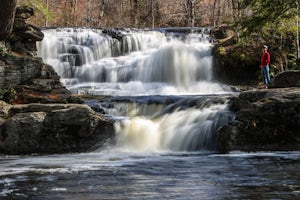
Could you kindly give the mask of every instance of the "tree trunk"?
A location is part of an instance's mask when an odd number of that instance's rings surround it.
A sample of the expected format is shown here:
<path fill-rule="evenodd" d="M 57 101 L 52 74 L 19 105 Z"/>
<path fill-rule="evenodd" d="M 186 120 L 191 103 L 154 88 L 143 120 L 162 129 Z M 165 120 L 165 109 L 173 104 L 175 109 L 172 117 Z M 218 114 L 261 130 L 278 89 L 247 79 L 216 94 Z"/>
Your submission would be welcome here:
<path fill-rule="evenodd" d="M 46 0 L 46 4 L 47 12 L 49 12 L 49 0 Z M 48 27 L 48 20 L 46 16 L 45 19 L 45 27 Z"/>
<path fill-rule="evenodd" d="M 15 12 L 17 0 L 3 0 L 1 1 L 0 12 L 0 40 L 2 40 L 9 37 L 11 35 L 13 27 L 15 15 Z"/>
<path fill-rule="evenodd" d="M 218 25 L 219 25 L 219 20 L 221 13 L 221 4 L 220 0 L 214 0 L 213 7 L 213 25 L 214 27 Z"/>
<path fill-rule="evenodd" d="M 138 0 L 133 0 L 133 16 L 134 26 L 137 27 L 138 27 L 139 22 L 138 19 L 139 15 L 138 4 Z"/>
<path fill-rule="evenodd" d="M 296 27 L 297 25 L 296 32 L 297 30 L 296 37 L 296 48 L 297 54 L 296 52 L 297 56 L 297 60 L 299 60 L 300 56 L 300 52 L 299 39 L 299 6 L 298 1 L 296 2 L 297 6 L 297 14 Z"/>
<path fill-rule="evenodd" d="M 195 8 L 194 4 L 195 4 L 194 0 L 188 0 L 188 16 L 189 14 L 188 21 L 188 26 L 193 27 L 194 27 L 195 21 Z"/>
<path fill-rule="evenodd" d="M 106 5 L 104 0 L 101 0 L 101 3 L 99 9 L 100 7 L 98 17 L 99 22 L 98 20 L 98 26 L 96 27 L 100 28 L 101 27 L 104 14 L 105 7 Z M 122 2 L 121 5 L 122 7 Z M 122 13 L 122 10 L 121 11 Z"/>
<path fill-rule="evenodd" d="M 151 12 L 152 22 L 152 26 L 153 30 L 155 26 L 155 21 L 154 8 L 154 2 L 153 1 L 155 0 L 151 0 Z"/>
<path fill-rule="evenodd" d="M 92 21 L 91 12 L 91 0 L 88 0 L 87 5 L 87 14 L 86 21 L 86 25 L 89 29 L 91 26 Z"/>

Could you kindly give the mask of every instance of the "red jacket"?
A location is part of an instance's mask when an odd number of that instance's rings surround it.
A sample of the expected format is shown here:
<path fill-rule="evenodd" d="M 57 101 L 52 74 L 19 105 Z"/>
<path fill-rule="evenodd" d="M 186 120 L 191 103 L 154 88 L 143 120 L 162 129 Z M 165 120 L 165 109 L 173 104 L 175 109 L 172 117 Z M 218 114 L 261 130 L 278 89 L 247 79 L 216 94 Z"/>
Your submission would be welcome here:
<path fill-rule="evenodd" d="M 260 67 L 264 67 L 268 65 L 269 65 L 270 61 L 270 53 L 266 51 L 267 52 L 264 52 L 261 58 L 261 62 Z"/>

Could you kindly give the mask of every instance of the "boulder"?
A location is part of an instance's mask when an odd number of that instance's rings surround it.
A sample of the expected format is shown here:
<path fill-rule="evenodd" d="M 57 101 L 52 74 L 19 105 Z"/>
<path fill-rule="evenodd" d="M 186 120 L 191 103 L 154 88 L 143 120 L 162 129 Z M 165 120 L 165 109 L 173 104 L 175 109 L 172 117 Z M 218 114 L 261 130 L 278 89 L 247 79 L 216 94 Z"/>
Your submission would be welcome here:
<path fill-rule="evenodd" d="M 278 74 L 271 80 L 270 87 L 275 88 L 295 87 L 300 87 L 300 70 L 292 70 L 290 71 L 286 71 Z"/>
<path fill-rule="evenodd" d="M 239 96 L 235 97 L 230 100 L 230 109 L 236 114 L 235 119 L 218 130 L 218 148 L 220 152 L 225 153 L 231 151 L 237 150 L 250 152 L 251 151 L 300 151 L 300 88 L 283 88 L 281 89 L 258 90 L 242 92 Z"/>
<path fill-rule="evenodd" d="M 2 123 L 1 134 L 1 144 L 2 144 L 0 148 L 2 153 L 14 154 L 25 153 L 35 153 L 39 152 L 40 146 L 40 139 L 39 135 L 41 135 L 43 131 L 44 127 L 44 122 L 46 117 L 46 113 L 42 112 L 33 112 L 29 113 L 18 113 L 10 118 L 6 122 Z"/>
<path fill-rule="evenodd" d="M 82 152 L 92 150 L 101 146 L 106 141 L 113 137 L 113 123 L 94 112 L 92 109 L 85 105 L 73 104 L 38 104 L 16 105 L 10 105 L 0 101 L 0 153 L 9 154 L 31 154 L 35 153 L 42 154 L 76 152 Z"/>

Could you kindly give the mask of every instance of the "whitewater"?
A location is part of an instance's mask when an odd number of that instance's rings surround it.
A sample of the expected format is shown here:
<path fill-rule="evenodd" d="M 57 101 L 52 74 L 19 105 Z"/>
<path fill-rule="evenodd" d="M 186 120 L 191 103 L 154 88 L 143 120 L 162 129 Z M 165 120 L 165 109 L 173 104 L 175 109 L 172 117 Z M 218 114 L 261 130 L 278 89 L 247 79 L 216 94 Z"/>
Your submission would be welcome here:
<path fill-rule="evenodd" d="M 256 153 L 234 152 L 224 155 L 217 153 L 217 132 L 220 127 L 234 119 L 234 114 L 228 110 L 227 99 L 238 93 L 232 87 L 219 82 L 214 78 L 212 52 L 213 44 L 210 40 L 210 28 L 141 30 L 133 29 L 118 29 L 106 30 L 75 28 L 44 29 L 45 39 L 37 44 L 38 54 L 44 62 L 52 66 L 61 78 L 61 82 L 74 94 L 98 96 L 85 101 L 95 111 L 113 121 L 116 135 L 100 147 L 89 152 L 51 155 L 9 156 L 0 157 L 0 199 L 207 199 L 296 199 L 300 197 L 299 177 L 298 173 L 300 156 L 299 152 L 260 152 Z"/>

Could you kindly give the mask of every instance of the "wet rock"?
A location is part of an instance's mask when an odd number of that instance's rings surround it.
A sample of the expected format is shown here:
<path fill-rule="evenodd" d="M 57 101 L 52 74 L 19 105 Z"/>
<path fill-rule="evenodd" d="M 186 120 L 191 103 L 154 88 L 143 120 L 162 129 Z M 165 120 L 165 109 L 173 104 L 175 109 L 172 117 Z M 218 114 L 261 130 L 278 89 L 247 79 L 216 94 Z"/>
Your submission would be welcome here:
<path fill-rule="evenodd" d="M 114 135 L 113 126 L 112 122 L 100 116 L 90 109 L 88 106 L 75 104 L 51 104 L 47 105 L 43 104 L 11 105 L 1 102 L 0 103 L 0 112 L 2 113 L 0 116 L 0 153 L 9 154 L 28 154 L 37 153 L 42 154 L 55 153 L 78 152 L 93 150 L 98 147 Z"/>
<path fill-rule="evenodd" d="M 234 122 L 224 126 L 218 131 L 218 148 L 220 152 L 225 153 L 231 151 L 237 150 L 250 152 L 251 151 L 291 151 L 300 150 L 300 88 L 285 88 L 283 89 L 277 89 L 261 90 L 242 92 L 238 97 L 232 98 L 230 108 L 236 115 Z"/>
<path fill-rule="evenodd" d="M 122 41 L 122 38 L 127 35 L 125 33 L 126 30 L 124 29 L 104 29 L 103 32 L 104 33 L 112 37 L 113 38 L 118 39 L 116 40 Z"/>

